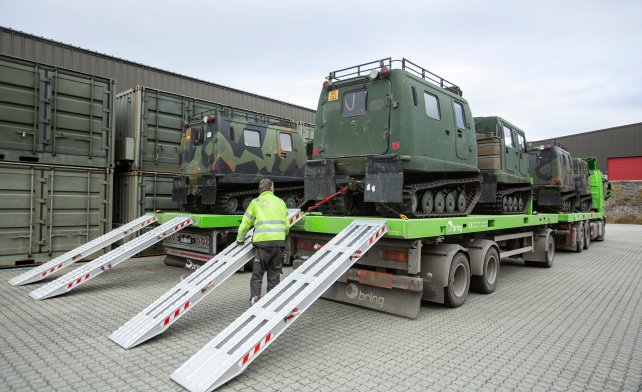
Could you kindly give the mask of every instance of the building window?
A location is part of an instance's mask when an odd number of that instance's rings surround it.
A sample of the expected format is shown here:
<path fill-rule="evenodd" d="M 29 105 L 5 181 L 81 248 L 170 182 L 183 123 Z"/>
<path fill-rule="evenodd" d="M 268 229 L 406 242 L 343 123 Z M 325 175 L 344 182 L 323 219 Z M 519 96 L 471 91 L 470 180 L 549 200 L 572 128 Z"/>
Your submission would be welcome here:
<path fill-rule="evenodd" d="M 512 132 L 511 128 L 507 127 L 508 126 L 503 125 L 503 130 L 505 145 L 507 147 L 515 147 L 512 136 Z"/>
<path fill-rule="evenodd" d="M 429 117 L 440 121 L 440 115 L 438 98 L 434 95 L 424 91 L 424 96 L 426 113 Z"/>
<path fill-rule="evenodd" d="M 346 93 L 343 98 L 343 113 L 342 111 L 344 117 L 351 117 L 360 116 L 366 113 L 367 107 L 367 90 L 360 90 Z"/>
<path fill-rule="evenodd" d="M 293 150 L 292 143 L 292 138 L 291 134 L 283 132 L 279 133 L 279 138 L 280 146 L 282 151 L 289 152 Z"/>
<path fill-rule="evenodd" d="M 244 131 L 244 138 L 245 146 L 250 147 L 261 147 L 261 143 L 260 132 L 246 129 Z"/>
<path fill-rule="evenodd" d="M 465 117 L 463 105 L 460 103 L 455 101 L 454 103 L 454 107 L 456 124 L 457 128 L 464 129 L 465 129 Z"/>

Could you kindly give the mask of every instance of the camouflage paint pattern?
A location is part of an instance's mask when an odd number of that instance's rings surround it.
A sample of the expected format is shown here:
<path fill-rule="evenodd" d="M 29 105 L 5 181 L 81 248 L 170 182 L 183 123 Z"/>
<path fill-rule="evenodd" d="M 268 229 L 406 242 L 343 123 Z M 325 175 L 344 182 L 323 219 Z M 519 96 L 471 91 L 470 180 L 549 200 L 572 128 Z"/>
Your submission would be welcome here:
<path fill-rule="evenodd" d="M 224 116 L 215 111 L 204 120 L 190 124 L 182 131 L 179 162 L 181 174 L 189 178 L 189 185 L 198 186 L 202 175 L 215 175 L 220 184 L 257 184 L 261 178 L 268 177 L 277 183 L 302 182 L 304 166 L 306 161 L 306 145 L 302 134 L 304 130 L 311 138 L 313 134 L 313 126 L 306 124 L 296 124 L 287 120 L 276 121 L 270 117 L 256 117 L 250 120 L 243 116 Z"/>
<path fill-rule="evenodd" d="M 586 195 L 591 193 L 590 185 L 589 180 L 589 170 L 588 163 L 584 159 L 580 158 L 573 158 L 573 166 L 575 183 L 575 187 L 579 195 Z"/>
<path fill-rule="evenodd" d="M 533 189 L 545 188 L 558 188 L 562 193 L 575 191 L 575 178 L 572 163 L 572 159 L 569 153 L 560 147 L 553 145 L 546 145 L 537 150 L 529 151 L 530 165 L 530 174 L 533 179 Z"/>

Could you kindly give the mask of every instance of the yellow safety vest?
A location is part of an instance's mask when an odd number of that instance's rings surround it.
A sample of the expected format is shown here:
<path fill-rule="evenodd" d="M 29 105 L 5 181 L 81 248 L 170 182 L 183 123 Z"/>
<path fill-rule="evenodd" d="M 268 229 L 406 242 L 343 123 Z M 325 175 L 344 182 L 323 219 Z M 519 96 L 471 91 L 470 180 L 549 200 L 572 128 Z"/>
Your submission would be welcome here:
<path fill-rule="evenodd" d="M 284 241 L 288 232 L 288 228 L 287 208 L 284 202 L 270 191 L 264 191 L 256 198 L 248 206 L 238 230 L 237 241 L 242 241 L 252 226 L 254 226 L 253 243 L 271 241 Z"/>

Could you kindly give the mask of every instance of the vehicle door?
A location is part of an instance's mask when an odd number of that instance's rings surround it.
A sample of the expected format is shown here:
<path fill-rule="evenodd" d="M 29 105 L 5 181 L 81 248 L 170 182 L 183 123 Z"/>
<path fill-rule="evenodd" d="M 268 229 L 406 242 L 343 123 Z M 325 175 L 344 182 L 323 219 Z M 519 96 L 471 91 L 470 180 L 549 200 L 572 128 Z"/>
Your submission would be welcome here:
<path fill-rule="evenodd" d="M 518 151 L 517 144 L 514 137 L 512 128 L 502 123 L 502 134 L 503 159 L 504 165 L 503 169 L 508 173 L 513 174 L 518 174 Z"/>

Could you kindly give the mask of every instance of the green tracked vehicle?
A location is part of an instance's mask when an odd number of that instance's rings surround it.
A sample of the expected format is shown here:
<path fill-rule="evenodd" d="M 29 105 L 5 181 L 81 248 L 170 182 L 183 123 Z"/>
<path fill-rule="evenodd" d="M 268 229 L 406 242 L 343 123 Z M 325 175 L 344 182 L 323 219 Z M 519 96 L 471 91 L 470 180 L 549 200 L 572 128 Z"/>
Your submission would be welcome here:
<path fill-rule="evenodd" d="M 310 200 L 322 200 L 339 193 L 323 205 L 322 212 L 343 215 L 378 214 L 388 216 L 405 215 L 409 217 L 464 216 L 471 212 L 481 194 L 481 179 L 477 165 L 477 149 L 473 118 L 468 104 L 459 87 L 406 59 L 394 60 L 389 58 L 331 72 L 326 79 L 319 99 L 312 161 L 308 161 L 305 171 L 305 199 Z"/>
<path fill-rule="evenodd" d="M 180 176 L 173 181 L 172 200 L 181 204 L 182 209 L 190 212 L 230 214 L 241 213 L 258 193 L 257 186 L 261 178 L 268 177 L 274 181 L 277 195 L 283 198 L 289 208 L 293 208 L 303 203 L 303 177 L 306 160 L 306 150 L 310 150 L 314 126 L 306 123 L 295 123 L 290 120 L 274 116 L 221 105 L 217 108 L 195 115 L 185 124 L 180 145 Z"/>
<path fill-rule="evenodd" d="M 577 200 L 577 193 L 575 185 L 575 177 L 573 169 L 572 157 L 568 151 L 558 144 L 547 144 L 540 146 L 539 149 L 529 151 L 530 169 L 530 173 L 533 180 L 533 207 L 535 211 L 544 212 L 571 212 L 575 209 Z"/>
<path fill-rule="evenodd" d="M 575 186 L 577 197 L 575 205 L 580 211 L 585 212 L 591 211 L 592 198 L 591 197 L 591 190 L 589 180 L 590 175 L 587 161 L 581 158 L 573 158 L 573 166 Z"/>
<path fill-rule="evenodd" d="M 481 196 L 474 210 L 475 213 L 510 214 L 522 214 L 527 212 L 531 197 L 531 189 L 529 169 L 529 160 L 525 136 L 523 131 L 500 117 L 475 117 L 474 119 L 477 136 L 478 167 L 482 175 L 482 191 Z"/>

